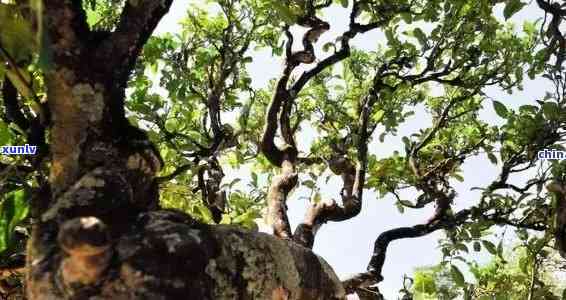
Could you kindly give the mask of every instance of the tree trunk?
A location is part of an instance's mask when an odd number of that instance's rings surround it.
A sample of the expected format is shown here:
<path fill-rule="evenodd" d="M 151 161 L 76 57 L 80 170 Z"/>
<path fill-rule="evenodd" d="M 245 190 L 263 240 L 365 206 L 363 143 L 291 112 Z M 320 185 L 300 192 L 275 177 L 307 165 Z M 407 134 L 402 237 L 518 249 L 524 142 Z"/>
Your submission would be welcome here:
<path fill-rule="evenodd" d="M 345 299 L 344 288 L 327 263 L 308 249 L 268 235 L 225 226 L 210 226 L 198 223 L 183 213 L 158 208 L 158 187 L 154 176 L 162 168 L 162 161 L 143 131 L 131 126 L 125 117 L 123 105 L 127 78 L 139 52 L 160 18 L 167 10 L 171 1 L 143 1 L 133 8 L 127 1 L 121 18 L 131 18 L 128 22 L 122 20 L 115 32 L 100 36 L 89 30 L 84 21 L 84 13 L 77 2 L 45 0 L 45 16 L 53 54 L 53 67 L 45 74 L 50 112 L 52 117 L 50 143 L 51 159 L 50 187 L 43 187 L 32 203 L 33 229 L 28 246 L 26 286 L 29 299 Z M 133 31 L 137 25 L 140 32 Z"/>

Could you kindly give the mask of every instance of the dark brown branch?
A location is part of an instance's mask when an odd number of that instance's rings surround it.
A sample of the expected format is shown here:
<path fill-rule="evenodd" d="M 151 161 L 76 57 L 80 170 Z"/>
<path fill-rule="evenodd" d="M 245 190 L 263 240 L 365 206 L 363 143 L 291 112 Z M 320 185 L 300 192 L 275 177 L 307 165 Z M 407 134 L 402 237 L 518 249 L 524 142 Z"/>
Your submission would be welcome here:
<path fill-rule="evenodd" d="M 262 152 L 271 163 L 280 167 L 285 161 L 284 156 L 289 157 L 288 165 L 281 176 L 276 178 L 272 184 L 268 198 L 270 205 L 269 215 L 276 234 L 286 238 L 291 236 L 286 214 L 285 200 L 288 192 L 294 185 L 296 181 L 294 170 L 297 152 L 289 119 L 293 101 L 298 94 L 308 81 L 330 66 L 346 58 L 350 54 L 349 40 L 358 34 L 385 25 L 387 21 L 375 23 L 365 27 L 354 22 L 357 15 L 355 4 L 351 14 L 351 20 L 350 29 L 341 36 L 341 49 L 317 64 L 314 68 L 302 74 L 298 80 L 287 90 L 287 86 L 290 74 L 299 63 L 312 63 L 315 57 L 313 44 L 321 34 L 329 29 L 329 24 L 317 18 L 313 8 L 307 10 L 307 14 L 299 19 L 298 24 L 303 26 L 312 27 L 303 37 L 304 50 L 296 53 L 291 53 L 292 36 L 285 27 L 288 36 L 287 55 L 285 70 L 276 87 L 276 91 L 267 113 L 266 122 L 261 147 Z M 367 157 L 368 121 L 371 107 L 376 98 L 374 94 L 363 104 L 359 122 L 358 166 L 354 168 L 351 163 L 343 170 L 339 171 L 344 181 L 344 188 L 342 192 L 342 200 L 344 207 L 340 207 L 334 203 L 322 203 L 314 204 L 308 212 L 304 223 L 298 227 L 296 241 L 308 247 L 312 247 L 316 228 L 321 224 L 329 220 L 338 221 L 345 220 L 357 215 L 361 209 L 362 194 L 364 185 Z M 282 105 L 283 111 L 279 120 L 283 137 L 286 143 L 282 149 L 277 147 L 274 142 L 277 129 L 277 117 Z M 292 182 L 291 186 L 283 183 Z"/>
<path fill-rule="evenodd" d="M 276 86 L 276 90 L 266 114 L 265 126 L 260 147 L 262 152 L 270 162 L 274 165 L 282 168 L 282 173 L 274 177 L 270 185 L 267 196 L 268 210 L 267 214 L 268 222 L 272 227 L 275 235 L 281 238 L 288 239 L 292 238 L 291 230 L 287 215 L 287 211 L 286 200 L 289 193 L 297 183 L 298 175 L 295 171 L 295 165 L 298 152 L 294 144 L 294 140 L 292 136 L 288 136 L 289 132 L 284 132 L 287 134 L 286 141 L 293 143 L 287 144 L 280 148 L 275 145 L 275 137 L 277 132 L 278 122 L 278 116 L 282 105 L 291 101 L 289 92 L 287 89 L 287 84 L 291 73 L 297 65 L 289 62 L 289 56 L 284 70 Z M 282 127 L 288 125 L 288 115 L 286 120 L 284 116 Z"/>
<path fill-rule="evenodd" d="M 163 183 L 169 181 L 182 174 L 191 169 L 194 165 L 195 164 L 186 164 L 177 168 L 171 173 L 167 175 L 156 177 L 155 180 L 158 183 Z"/>
<path fill-rule="evenodd" d="M 206 206 L 210 210 L 214 223 L 220 223 L 222 216 L 224 212 L 227 199 L 226 198 L 226 192 L 221 189 L 221 182 L 224 175 L 223 171 L 221 167 L 216 158 L 213 157 L 207 160 L 207 165 L 206 169 L 207 174 L 207 178 L 205 182 L 206 196 L 203 200 Z"/>
<path fill-rule="evenodd" d="M 384 300 L 383 296 L 380 292 L 377 286 L 371 286 L 364 288 L 356 289 L 356 293 L 358 296 L 360 300 Z"/>
<path fill-rule="evenodd" d="M 12 169 L 16 171 L 17 173 L 21 173 L 26 174 L 35 171 L 33 167 L 24 165 L 15 165 L 0 163 L 0 172 L 3 172 L 7 170 Z"/>
<path fill-rule="evenodd" d="M 133 1 L 126 1 L 119 22 L 115 31 L 98 46 L 95 52 L 95 61 L 103 62 L 106 67 L 107 74 L 113 74 L 116 86 L 125 87 L 128 75 L 132 69 L 143 46 L 151 35 L 160 20 L 168 12 L 173 0 L 152 1 L 154 0 L 139 0 L 134 6 Z"/>
<path fill-rule="evenodd" d="M 49 0 L 44 1 L 44 15 L 50 18 L 45 18 L 47 21 L 47 28 L 50 33 L 50 42 L 54 45 L 60 45 L 55 53 L 55 60 L 64 62 L 63 58 L 69 58 L 71 55 L 71 51 L 67 49 L 81 44 L 90 37 L 90 30 L 87 21 L 86 14 L 82 7 L 82 1 L 71 1 Z M 71 63 L 75 60 L 70 60 L 66 63 Z M 80 55 L 75 55 L 75 57 L 80 57 Z M 64 53 L 66 50 L 68 53 Z"/>
<path fill-rule="evenodd" d="M 296 143 L 294 137 L 294 132 L 291 126 L 290 115 L 291 117 L 291 112 L 294 100 L 290 96 L 286 99 L 285 99 L 280 117 L 280 122 L 281 134 L 285 143 L 294 148 L 297 148 Z"/>
<path fill-rule="evenodd" d="M 306 84 L 309 81 L 314 77 L 319 74 L 325 69 L 343 60 L 349 56 L 350 52 L 350 47 L 347 40 L 342 42 L 342 48 L 337 52 L 326 58 L 318 63 L 315 67 L 310 70 L 303 73 L 299 78 L 293 85 L 291 89 L 293 92 L 293 94 L 297 94 Z"/>
<path fill-rule="evenodd" d="M 294 95 L 297 95 L 308 82 L 327 68 L 343 60 L 349 56 L 350 52 L 350 48 L 349 41 L 359 34 L 364 33 L 383 26 L 387 24 L 389 19 L 377 22 L 373 22 L 368 24 L 358 24 L 355 19 L 358 15 L 360 1 L 355 1 L 353 8 L 350 14 L 350 22 L 349 29 L 345 32 L 342 35 L 339 39 L 341 40 L 341 46 L 339 50 L 321 61 L 313 68 L 303 73 L 290 89 Z"/>
<path fill-rule="evenodd" d="M 324 163 L 324 160 L 322 158 L 318 157 L 312 157 L 308 156 L 310 157 L 298 157 L 297 160 L 298 163 L 301 164 L 309 166 L 311 165 L 320 164 Z"/>
<path fill-rule="evenodd" d="M 291 230 L 287 215 L 287 206 L 286 204 L 287 196 L 297 183 L 298 175 L 295 171 L 295 158 L 284 153 L 283 157 L 282 168 L 282 172 L 274 177 L 270 185 L 267 196 L 268 210 L 267 212 L 268 222 L 272 227 L 276 236 L 285 239 L 291 239 L 292 237 Z"/>
<path fill-rule="evenodd" d="M 545 36 L 551 40 L 547 44 L 548 52 L 546 56 L 547 60 L 551 54 L 555 54 L 556 60 L 554 70 L 560 71 L 563 63 L 566 58 L 566 39 L 560 30 L 561 23 L 566 15 L 566 11 L 560 3 L 556 2 L 552 3 L 544 0 L 536 0 L 538 6 L 547 14 L 551 14 L 552 18 L 549 25 Z"/>
<path fill-rule="evenodd" d="M 10 80 L 5 76 L 2 89 L 2 97 L 4 104 L 6 114 L 6 118 L 9 122 L 13 122 L 17 126 L 26 133 L 27 142 L 38 147 L 38 151 L 37 155 L 28 158 L 32 161 L 32 165 L 37 167 L 49 151 L 45 139 L 46 126 L 49 121 L 49 115 L 46 103 L 38 103 L 41 110 L 35 118 L 28 119 L 22 110 L 22 109 L 18 100 L 18 92 Z"/>
<path fill-rule="evenodd" d="M 260 147 L 262 152 L 273 165 L 280 167 L 282 163 L 285 149 L 296 149 L 289 145 L 281 149 L 275 145 L 275 138 L 278 126 L 278 116 L 283 104 L 290 96 L 286 86 L 294 66 L 287 65 L 282 76 L 280 78 L 276 86 L 276 90 L 266 115 L 265 126 Z"/>
<path fill-rule="evenodd" d="M 25 85 L 25 88 L 28 89 L 29 93 L 31 93 L 31 96 L 36 103 L 40 103 L 40 101 L 35 92 L 33 88 L 32 83 L 26 80 L 22 74 L 20 67 L 9 52 L 5 49 L 1 43 L 0 44 L 0 52 L 1 56 L 4 56 L 6 61 L 7 61 L 10 68 L 15 74 L 20 82 Z M 6 74 L 5 80 L 9 80 L 7 75 Z"/>
<path fill-rule="evenodd" d="M 296 242 L 308 248 L 312 248 L 317 230 L 323 224 L 329 221 L 333 221 L 337 222 L 346 220 L 357 216 L 361 210 L 367 163 L 367 146 L 370 134 L 368 130 L 371 109 L 377 99 L 374 88 L 366 98 L 365 97 L 361 108 L 357 134 L 359 138 L 357 149 L 357 158 L 358 162 L 356 167 L 343 154 L 338 154 L 328 162 L 330 169 L 336 174 L 341 175 L 343 182 L 343 186 L 341 194 L 343 207 L 339 206 L 333 200 L 329 203 L 325 202 L 316 203 L 312 203 L 308 210 L 303 223 L 298 226 L 295 232 L 294 238 Z M 380 84 L 377 81 L 375 87 Z"/>
<path fill-rule="evenodd" d="M 368 273 L 360 273 L 348 279 L 343 282 L 347 293 L 353 293 L 357 288 L 370 286 L 383 280 L 382 273 L 382 268 L 385 261 L 387 249 L 390 243 L 396 240 L 408 238 L 415 238 L 427 235 L 437 230 L 452 227 L 462 223 L 471 215 L 471 210 L 466 209 L 459 212 L 453 217 L 444 219 L 435 223 L 420 224 L 409 227 L 402 227 L 389 230 L 380 234 L 374 244 L 374 251 L 367 269 Z"/>
<path fill-rule="evenodd" d="M 24 114 L 19 104 L 18 99 L 18 94 L 16 89 L 10 80 L 6 76 L 3 82 L 2 93 L 2 97 L 4 104 L 5 109 L 6 117 L 9 122 L 12 122 L 25 132 L 30 126 L 30 122 Z"/>
<path fill-rule="evenodd" d="M 559 251 L 560 255 L 564 258 L 566 258 L 566 189 L 564 184 L 560 182 L 556 181 L 548 185 L 547 188 L 548 192 L 554 196 L 556 203 L 556 209 L 554 218 L 555 224 L 554 232 L 555 242 L 556 247 Z"/>
<path fill-rule="evenodd" d="M 381 273 L 385 261 L 387 248 L 391 242 L 400 239 L 422 237 L 440 229 L 447 229 L 456 227 L 467 222 L 469 218 L 492 222 L 499 225 L 507 225 L 512 227 L 543 231 L 548 229 L 546 225 L 537 223 L 531 223 L 515 220 L 508 218 L 512 211 L 502 212 L 497 212 L 493 214 L 486 214 L 492 208 L 481 203 L 477 206 L 461 210 L 452 216 L 446 214 L 450 206 L 445 206 L 441 213 L 441 217 L 432 219 L 424 224 L 420 224 L 410 227 L 402 227 L 389 230 L 380 234 L 374 244 L 374 251 L 366 272 L 358 274 L 343 282 L 347 293 L 353 293 L 357 288 L 369 286 L 380 282 L 383 278 Z M 554 186 L 549 186 L 549 191 L 563 193 L 563 188 Z M 454 195 L 449 194 L 444 196 L 446 198 L 454 197 Z M 487 190 L 488 194 L 493 191 L 490 187 Z"/>

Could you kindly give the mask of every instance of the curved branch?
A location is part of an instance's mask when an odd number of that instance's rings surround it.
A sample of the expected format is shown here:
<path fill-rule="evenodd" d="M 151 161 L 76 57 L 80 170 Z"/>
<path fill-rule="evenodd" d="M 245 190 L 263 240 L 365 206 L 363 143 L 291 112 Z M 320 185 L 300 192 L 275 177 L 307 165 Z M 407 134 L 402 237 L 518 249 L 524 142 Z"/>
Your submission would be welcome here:
<path fill-rule="evenodd" d="M 358 127 L 358 133 L 359 141 L 357 147 L 357 165 L 355 168 L 352 162 L 343 156 L 338 155 L 332 158 L 328 163 L 331 170 L 336 174 L 341 175 L 343 182 L 343 186 L 341 194 L 343 207 L 336 204 L 333 200 L 329 203 L 325 202 L 315 203 L 311 204 L 304 219 L 303 223 L 298 226 L 295 232 L 294 238 L 296 242 L 308 248 L 312 248 L 317 230 L 323 224 L 329 221 L 339 222 L 352 218 L 358 215 L 361 210 L 367 163 L 367 146 L 370 135 L 368 131 L 369 119 L 371 113 L 371 109 L 377 99 L 373 91 L 366 97 L 361 109 Z"/>
<path fill-rule="evenodd" d="M 453 227 L 463 223 L 471 214 L 471 209 L 464 209 L 452 217 L 444 219 L 436 223 L 419 224 L 409 227 L 401 227 L 389 230 L 381 233 L 374 243 L 374 251 L 367 268 L 367 272 L 358 274 L 342 282 L 347 293 L 353 293 L 356 289 L 373 285 L 383 280 L 382 271 L 386 256 L 387 249 L 390 243 L 396 240 L 408 238 L 415 238 L 427 235 L 437 230 Z"/>
<path fill-rule="evenodd" d="M 294 132 L 291 126 L 290 118 L 292 107 L 294 102 L 294 98 L 289 97 L 284 101 L 280 119 L 281 134 L 285 143 L 289 145 L 294 148 L 297 148 L 296 143 L 294 137 Z"/>
<path fill-rule="evenodd" d="M 286 204 L 287 196 L 297 183 L 298 179 L 298 175 L 295 171 L 295 159 L 285 154 L 283 156 L 282 173 L 275 176 L 270 185 L 267 196 L 268 208 L 267 214 L 268 222 L 272 227 L 276 236 L 285 239 L 291 239 L 292 235 L 290 226 L 287 215 L 287 208 Z"/>
<path fill-rule="evenodd" d="M 266 117 L 264 130 L 260 147 L 262 152 L 271 163 L 280 168 L 283 161 L 284 149 L 292 149 L 296 152 L 295 148 L 290 145 L 281 149 L 275 145 L 275 137 L 277 132 L 278 122 L 278 117 L 281 107 L 285 101 L 290 98 L 290 96 L 286 86 L 290 75 L 294 67 L 287 65 L 282 76 L 280 78 L 276 86 L 276 90 L 267 112 Z"/>
<path fill-rule="evenodd" d="M 286 141 L 294 143 L 292 144 L 287 144 L 282 148 L 275 146 L 275 136 L 277 132 L 278 118 L 279 112 L 283 103 L 289 101 L 290 96 L 286 86 L 290 75 L 295 66 L 292 64 L 287 64 L 283 73 L 277 84 L 275 94 L 269 107 L 267 112 L 264 131 L 260 147 L 262 152 L 270 162 L 274 165 L 282 168 L 282 173 L 274 178 L 270 185 L 267 197 L 268 207 L 267 218 L 268 216 L 268 222 L 272 227 L 276 236 L 287 239 L 292 237 L 291 230 L 287 215 L 286 199 L 289 193 L 296 184 L 298 176 L 295 172 L 295 165 L 298 152 L 297 152 L 292 136 L 287 136 Z M 285 119 L 281 122 L 285 123 Z M 286 124 L 281 125 L 286 127 Z"/>
<path fill-rule="evenodd" d="M 139 1 L 126 1 L 118 24 L 115 31 L 99 45 L 95 52 L 95 61 L 104 61 L 105 69 L 109 74 L 113 74 L 116 86 L 122 87 L 126 85 L 128 75 L 132 69 L 142 48 L 163 16 L 168 12 L 173 0 L 163 0 L 159 1 L 149 0 L 141 0 Z"/>

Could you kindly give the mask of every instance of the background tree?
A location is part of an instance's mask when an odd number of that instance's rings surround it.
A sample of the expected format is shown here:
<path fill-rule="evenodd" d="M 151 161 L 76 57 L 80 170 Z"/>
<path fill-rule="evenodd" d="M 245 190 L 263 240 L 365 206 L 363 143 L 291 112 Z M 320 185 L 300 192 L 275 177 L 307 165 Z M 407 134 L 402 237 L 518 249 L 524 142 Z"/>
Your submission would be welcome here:
<path fill-rule="evenodd" d="M 548 244 L 549 240 L 542 237 L 532 237 L 513 248 L 504 250 L 504 255 L 496 255 L 485 266 L 473 261 L 467 261 L 472 277 L 472 282 L 458 280 L 459 275 L 455 276 L 448 261 L 442 263 L 436 266 L 420 268 L 415 272 L 412 290 L 415 299 L 455 299 L 460 296 L 466 299 L 561 299 L 564 288 L 559 278 L 563 263 L 557 252 Z"/>
<path fill-rule="evenodd" d="M 173 1 L 44 1 L 15 1 L 0 5 L 0 68 L 4 121 L 0 126 L 0 140 L 6 144 L 31 144 L 39 146 L 38 156 L 2 157 L 2 231 L 6 265 L 22 261 L 20 240 L 31 230 L 27 250 L 26 288 L 29 299 L 101 298 L 290 299 L 342 299 L 353 292 L 366 299 L 377 298 L 388 245 L 396 240 L 423 236 L 444 229 L 448 238 L 441 243 L 443 256 L 455 259 L 471 245 L 501 254 L 501 249 L 479 238 L 494 225 L 512 227 L 527 240 L 534 230 L 544 232 L 564 252 L 564 163 L 537 161 L 537 152 L 543 149 L 562 149 L 564 130 L 564 88 L 560 23 L 565 14 L 563 5 L 542 0 L 536 2 L 552 21 L 525 24 L 520 35 L 492 14 L 499 1 L 278 1 L 264 0 L 220 1 L 192 6 L 180 32 L 152 38 L 151 34 Z M 396 196 L 398 209 L 419 209 L 435 204 L 435 212 L 426 223 L 385 230 L 377 237 L 367 270 L 341 282 L 327 263 L 311 251 L 318 231 L 325 223 L 345 221 L 359 215 L 367 189 Z M 471 206 L 456 211 L 453 204 L 460 199 L 453 180 L 464 180 L 460 170 L 470 158 L 485 154 L 501 170 Z M 557 87 L 544 98 L 514 110 L 486 96 L 485 89 L 494 86 L 509 92 L 521 87 L 525 71 L 530 77 L 545 76 Z M 416 105 L 423 105 L 433 123 L 402 139 L 405 151 L 379 158 L 372 150 L 410 117 Z M 268 87 L 254 88 L 247 68 L 253 49 L 267 47 L 284 60 L 280 74 Z M 310 190 L 308 213 L 294 232 L 288 222 L 286 202 L 297 187 Z M 348 10 L 346 30 L 333 42 L 322 45 L 316 42 L 334 25 L 321 12 L 335 3 Z M 369 31 L 383 31 L 387 42 L 371 52 L 351 47 L 351 41 Z M 343 181 L 339 200 L 323 199 L 318 191 L 336 175 Z M 502 126 L 478 119 L 479 111 L 489 104 L 505 122 Z M 256 232 L 254 221 L 264 210 L 274 237 Z M 505 2 L 504 17 L 508 19 L 526 4 L 516 0 Z M 224 181 L 226 169 L 242 172 L 241 180 Z M 453 264 L 449 273 L 458 281 L 463 281 L 462 272 Z M 308 128 L 317 133 L 311 143 L 300 137 Z M 181 208 L 190 215 L 161 207 Z M 293 34 L 298 27 L 305 33 Z"/>

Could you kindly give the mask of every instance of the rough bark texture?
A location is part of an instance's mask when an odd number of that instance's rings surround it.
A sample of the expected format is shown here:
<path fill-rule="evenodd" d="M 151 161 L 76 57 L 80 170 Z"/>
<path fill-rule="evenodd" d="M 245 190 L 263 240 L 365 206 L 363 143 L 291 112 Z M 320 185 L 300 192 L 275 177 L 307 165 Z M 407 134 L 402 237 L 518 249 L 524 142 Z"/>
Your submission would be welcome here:
<path fill-rule="evenodd" d="M 566 258 L 566 190 L 563 183 L 557 182 L 553 182 L 547 186 L 547 190 L 554 196 L 555 200 L 555 214 L 554 227 L 555 247 L 563 258 Z"/>
<path fill-rule="evenodd" d="M 327 263 L 306 248 L 265 234 L 250 232 L 234 228 L 199 224 L 183 213 L 158 209 L 158 186 L 155 176 L 162 166 L 161 158 L 143 131 L 131 126 L 125 118 L 123 105 L 127 78 L 143 45 L 172 1 L 138 1 L 134 8 L 127 1 L 116 32 L 90 32 L 79 1 L 45 0 L 45 18 L 53 55 L 53 67 L 45 75 L 48 102 L 51 113 L 51 172 L 48 186 L 44 186 L 34 198 L 32 212 L 34 223 L 28 247 L 26 283 L 28 299 L 345 299 L 345 293 L 341 283 Z"/>
<path fill-rule="evenodd" d="M 52 246 L 49 257 L 35 264 L 31 274 L 28 294 L 31 299 L 345 299 L 345 293 L 338 279 L 326 262 L 305 248 L 263 233 L 255 233 L 227 226 L 211 226 L 199 224 L 180 212 L 162 210 L 141 214 L 125 231 L 121 236 L 112 239 L 110 249 L 113 255 L 106 270 L 97 281 L 86 284 L 75 281 L 70 283 L 64 272 L 56 271 L 69 256 Z"/>

